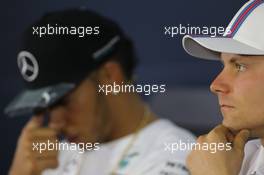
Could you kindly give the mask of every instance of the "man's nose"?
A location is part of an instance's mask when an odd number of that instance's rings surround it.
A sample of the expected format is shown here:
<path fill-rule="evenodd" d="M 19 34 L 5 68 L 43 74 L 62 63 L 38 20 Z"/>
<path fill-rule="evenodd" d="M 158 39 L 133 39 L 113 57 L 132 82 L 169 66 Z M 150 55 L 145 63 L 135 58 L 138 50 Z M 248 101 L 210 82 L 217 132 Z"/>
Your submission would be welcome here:
<path fill-rule="evenodd" d="M 57 132 L 61 132 L 65 125 L 66 124 L 64 112 L 62 108 L 60 107 L 56 107 L 58 108 L 54 108 L 50 109 L 49 114 L 49 124 L 48 126 L 53 129 L 57 131 Z"/>
<path fill-rule="evenodd" d="M 214 80 L 211 84 L 210 86 L 210 90 L 214 93 L 217 94 L 217 95 L 222 93 L 223 94 L 229 93 L 231 90 L 231 84 L 233 80 L 231 79 L 231 75 L 226 71 L 224 70 L 226 69 L 223 69 Z"/>

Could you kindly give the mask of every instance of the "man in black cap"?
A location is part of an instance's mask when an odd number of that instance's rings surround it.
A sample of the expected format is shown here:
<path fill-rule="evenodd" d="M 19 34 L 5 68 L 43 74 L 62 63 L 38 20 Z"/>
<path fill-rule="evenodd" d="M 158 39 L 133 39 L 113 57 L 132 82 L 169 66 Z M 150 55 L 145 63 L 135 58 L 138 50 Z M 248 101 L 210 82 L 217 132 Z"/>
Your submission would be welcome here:
<path fill-rule="evenodd" d="M 18 65 L 25 82 L 26 88 L 6 109 L 6 113 L 10 115 L 24 114 L 30 112 L 34 114 L 22 131 L 18 141 L 15 156 L 9 172 L 10 175 L 33 175 L 42 174 L 49 175 L 58 174 L 81 175 L 128 174 L 139 175 L 152 174 L 189 174 L 184 166 L 187 151 L 175 151 L 174 154 L 164 151 L 164 144 L 180 141 L 184 142 L 193 140 L 192 135 L 167 120 L 157 118 L 135 92 L 120 92 L 112 89 L 111 93 L 104 93 L 111 85 L 116 84 L 120 85 L 125 84 L 132 85 L 132 77 L 136 62 L 131 41 L 114 22 L 93 12 L 86 10 L 71 9 L 47 14 L 33 25 L 26 31 L 22 46 L 18 55 Z M 48 126 L 44 127 L 46 121 Z"/>

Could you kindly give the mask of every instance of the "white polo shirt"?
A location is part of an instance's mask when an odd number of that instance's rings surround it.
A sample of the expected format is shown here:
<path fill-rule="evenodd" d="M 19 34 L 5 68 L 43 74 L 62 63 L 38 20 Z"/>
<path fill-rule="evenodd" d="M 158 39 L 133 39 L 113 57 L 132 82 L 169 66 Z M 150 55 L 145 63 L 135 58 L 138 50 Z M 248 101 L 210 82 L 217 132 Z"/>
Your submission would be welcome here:
<path fill-rule="evenodd" d="M 166 151 L 165 146 L 166 143 L 172 143 L 181 141 L 184 142 L 195 142 L 194 136 L 187 131 L 175 125 L 168 120 L 160 119 L 153 122 L 141 130 L 137 138 L 125 158 L 123 162 L 119 167 L 117 171 L 117 175 L 188 175 L 188 172 L 185 166 L 185 160 L 189 152 L 188 150 L 180 150 L 172 152 Z M 88 151 L 82 154 L 75 151 L 60 151 L 59 156 L 59 167 L 54 170 L 47 170 L 42 173 L 42 175 L 103 175 L 109 175 L 117 164 L 122 154 L 129 143 L 131 141 L 132 135 L 127 136 L 105 144 L 100 144 L 100 149 L 96 151 Z"/>
<path fill-rule="evenodd" d="M 248 142 L 245 147 L 245 158 L 244 158 L 242 167 L 239 175 L 264 175 L 264 148 L 262 144 L 260 139 L 256 139 Z"/>

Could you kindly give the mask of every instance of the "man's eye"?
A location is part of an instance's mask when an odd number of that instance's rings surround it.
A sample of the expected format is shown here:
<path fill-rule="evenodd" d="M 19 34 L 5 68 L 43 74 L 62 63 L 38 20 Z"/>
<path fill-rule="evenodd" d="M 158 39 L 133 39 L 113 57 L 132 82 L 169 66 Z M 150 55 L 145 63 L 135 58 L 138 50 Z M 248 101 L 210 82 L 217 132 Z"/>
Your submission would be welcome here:
<path fill-rule="evenodd" d="M 244 72 L 246 70 L 246 66 L 243 64 L 239 63 L 235 63 L 235 66 L 238 72 Z"/>

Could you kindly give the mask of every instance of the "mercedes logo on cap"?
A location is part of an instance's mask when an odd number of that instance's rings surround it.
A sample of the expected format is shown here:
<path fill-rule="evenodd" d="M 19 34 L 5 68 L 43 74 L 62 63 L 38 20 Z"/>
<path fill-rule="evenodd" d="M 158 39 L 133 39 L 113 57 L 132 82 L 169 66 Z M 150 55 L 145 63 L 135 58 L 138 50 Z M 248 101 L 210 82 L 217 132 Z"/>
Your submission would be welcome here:
<path fill-rule="evenodd" d="M 29 82 L 30 82 L 34 81 L 37 77 L 39 72 L 39 67 L 36 58 L 35 59 L 34 55 L 27 51 L 22 51 L 18 54 L 17 61 L 20 72 L 25 80 Z"/>

